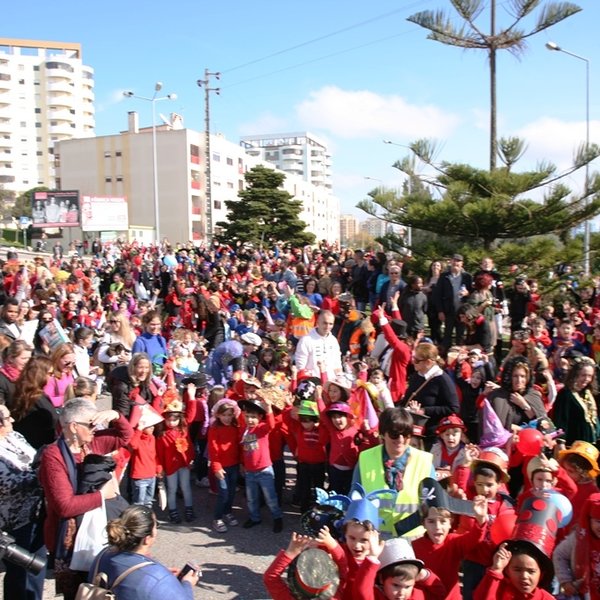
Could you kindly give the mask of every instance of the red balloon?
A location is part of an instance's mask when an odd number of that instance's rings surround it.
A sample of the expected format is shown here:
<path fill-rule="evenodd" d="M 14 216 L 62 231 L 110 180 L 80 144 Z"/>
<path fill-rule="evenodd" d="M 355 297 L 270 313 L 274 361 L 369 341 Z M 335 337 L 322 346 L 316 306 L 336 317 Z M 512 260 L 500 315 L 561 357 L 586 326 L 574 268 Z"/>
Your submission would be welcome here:
<path fill-rule="evenodd" d="M 511 538 L 517 518 L 516 514 L 512 512 L 505 512 L 496 517 L 490 528 L 490 536 L 494 544 L 498 545 Z"/>
<path fill-rule="evenodd" d="M 520 453 L 524 456 L 538 456 L 540 453 L 544 445 L 543 435 L 539 430 L 530 428 L 519 430 L 518 439 L 516 446 Z"/>

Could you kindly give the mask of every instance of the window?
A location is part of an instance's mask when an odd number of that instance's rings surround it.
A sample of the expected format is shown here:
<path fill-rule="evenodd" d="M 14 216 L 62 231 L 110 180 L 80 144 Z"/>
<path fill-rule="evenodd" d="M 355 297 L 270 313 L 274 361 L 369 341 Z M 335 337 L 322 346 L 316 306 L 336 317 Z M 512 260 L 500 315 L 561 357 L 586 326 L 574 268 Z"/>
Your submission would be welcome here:
<path fill-rule="evenodd" d="M 71 109 L 69 110 L 70 114 L 74 114 L 76 113 L 75 109 Z"/>
<path fill-rule="evenodd" d="M 221 201 L 215 200 L 213 204 L 215 210 L 221 210 L 222 205 Z"/>
<path fill-rule="evenodd" d="M 35 108 L 35 114 L 41 114 L 41 108 Z"/>
<path fill-rule="evenodd" d="M 194 163 L 195 164 L 200 164 L 200 148 L 198 145 L 190 144 L 190 162 Z"/>
<path fill-rule="evenodd" d="M 24 128 L 25 126 L 26 128 L 27 123 L 23 121 L 20 122 L 20 127 Z"/>
<path fill-rule="evenodd" d="M 104 157 L 107 158 L 111 158 L 111 152 L 109 151 L 105 151 L 104 153 Z"/>
<path fill-rule="evenodd" d="M 117 182 L 121 182 L 123 181 L 123 177 L 121 176 L 116 176 L 116 180 Z"/>
<path fill-rule="evenodd" d="M 42 156 L 43 154 L 43 152 L 41 151 L 37 151 L 36 154 L 38 156 Z"/>
<path fill-rule="evenodd" d="M 50 125 L 53 126 L 59 125 L 58 124 L 58 122 L 54 120 L 52 120 L 51 122 L 50 120 Z"/>
<path fill-rule="evenodd" d="M 213 153 L 212 156 L 212 160 L 215 162 L 220 162 L 221 158 L 219 153 Z"/>
<path fill-rule="evenodd" d="M 105 183 L 112 183 L 112 179 L 109 175 L 109 177 L 105 177 Z"/>
<path fill-rule="evenodd" d="M 35 128 L 41 128 L 42 126 L 41 122 L 36 122 L 35 126 L 37 127 Z"/>
<path fill-rule="evenodd" d="M 232 166 L 233 164 L 233 159 L 229 157 L 227 157 L 226 161 L 227 165 Z"/>
<path fill-rule="evenodd" d="M 122 156 L 122 152 L 120 151 L 116 151 L 115 153 L 115 157 L 120 157 Z"/>
<path fill-rule="evenodd" d="M 227 188 L 229 189 L 233 189 L 234 187 L 234 186 L 233 182 L 227 182 Z"/>
<path fill-rule="evenodd" d="M 55 185 L 57 189 L 61 189 L 61 179 L 58 177 L 56 177 L 55 180 Z"/>
<path fill-rule="evenodd" d="M 33 69 L 34 71 L 38 71 L 38 73 L 40 69 L 39 65 L 34 65 Z"/>

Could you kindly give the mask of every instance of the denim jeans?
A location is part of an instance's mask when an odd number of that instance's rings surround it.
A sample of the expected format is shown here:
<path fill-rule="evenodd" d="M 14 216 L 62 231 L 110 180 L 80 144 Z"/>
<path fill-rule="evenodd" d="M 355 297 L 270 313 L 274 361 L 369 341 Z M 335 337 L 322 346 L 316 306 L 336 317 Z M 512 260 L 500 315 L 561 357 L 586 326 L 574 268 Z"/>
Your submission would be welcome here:
<path fill-rule="evenodd" d="M 218 495 L 214 511 L 214 519 L 217 520 L 222 519 L 224 514 L 230 514 L 232 511 L 232 507 L 236 492 L 237 484 L 239 473 L 239 465 L 232 465 L 234 466 L 224 467 L 225 475 L 224 479 L 217 479 Z"/>
<path fill-rule="evenodd" d="M 156 477 L 140 479 L 132 479 L 132 503 L 134 504 L 143 505 L 152 508 L 156 484 Z"/>
<path fill-rule="evenodd" d="M 187 507 L 191 507 L 193 503 L 190 481 L 190 469 L 183 467 L 174 473 L 166 476 L 167 490 L 167 502 L 169 510 L 176 510 L 177 508 L 176 495 L 178 487 L 181 489 L 184 499 L 184 505 Z"/>
<path fill-rule="evenodd" d="M 275 490 L 274 473 L 272 466 L 261 470 L 252 472 L 246 472 L 245 478 L 246 486 L 246 492 L 249 514 L 251 520 L 257 522 L 261 522 L 260 507 L 260 497 L 259 490 L 262 490 L 265 501 L 271 512 L 274 519 L 282 518 L 282 512 L 277 499 L 277 495 Z"/>
<path fill-rule="evenodd" d="M 46 573 L 46 566 L 36 575 L 22 567 L 16 565 L 10 561 L 5 561 L 4 598 L 11 598 L 27 600 L 42 600 L 43 596 L 44 581 Z M 45 562 L 46 556 L 46 548 L 43 543 L 43 527 L 41 523 L 33 522 L 8 532 L 14 537 L 17 545 L 35 554 Z"/>

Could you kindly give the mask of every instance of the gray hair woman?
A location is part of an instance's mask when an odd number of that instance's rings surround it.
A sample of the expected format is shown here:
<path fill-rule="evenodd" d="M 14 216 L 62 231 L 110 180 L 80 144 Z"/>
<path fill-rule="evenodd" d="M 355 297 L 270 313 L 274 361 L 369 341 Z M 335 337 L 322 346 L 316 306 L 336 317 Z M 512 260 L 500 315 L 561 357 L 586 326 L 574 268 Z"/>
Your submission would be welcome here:
<path fill-rule="evenodd" d="M 63 593 L 66 600 L 74 600 L 80 582 L 86 581 L 86 572 L 73 571 L 69 568 L 78 525 L 77 517 L 102 505 L 103 499 L 107 500 L 117 496 L 118 490 L 113 480 L 109 480 L 100 490 L 84 494 L 77 494 L 77 465 L 82 463 L 87 454 L 105 455 L 127 445 L 134 432 L 126 418 L 113 410 L 99 411 L 92 401 L 80 398 L 75 398 L 64 403 L 60 417 L 62 433 L 58 440 L 46 448 L 43 454 L 39 471 L 39 476 L 45 495 L 47 513 L 44 530 L 45 543 L 54 560 L 54 564 L 57 593 Z M 109 425 L 104 429 L 96 429 L 104 425 Z"/>
<path fill-rule="evenodd" d="M 38 480 L 37 474 L 32 466 L 36 451 L 21 434 L 14 431 L 12 427 L 13 420 L 6 406 L 0 404 L 0 529 L 11 535 L 17 545 L 37 555 L 45 561 L 46 553 L 44 546 L 42 520 L 43 492 Z M 44 568 L 37 575 L 9 561 L 5 561 L 6 573 L 4 579 L 4 598 L 26 598 L 39 600 L 43 599 L 43 588 L 46 569 Z"/>

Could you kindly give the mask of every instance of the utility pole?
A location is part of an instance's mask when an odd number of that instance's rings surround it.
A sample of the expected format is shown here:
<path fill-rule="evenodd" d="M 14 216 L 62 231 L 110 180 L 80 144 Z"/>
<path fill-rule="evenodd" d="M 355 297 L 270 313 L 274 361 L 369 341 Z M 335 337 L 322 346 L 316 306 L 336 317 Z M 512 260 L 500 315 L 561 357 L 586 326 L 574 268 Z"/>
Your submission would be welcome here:
<path fill-rule="evenodd" d="M 205 218 L 206 236 L 208 244 L 212 242 L 213 226 L 213 208 L 212 204 L 211 171 L 210 131 L 210 92 L 215 92 L 218 96 L 220 93 L 220 88 L 210 88 L 210 78 L 213 77 L 217 80 L 220 80 L 221 72 L 211 72 L 207 69 L 205 69 L 203 80 L 197 80 L 197 86 L 204 87 L 205 97 L 205 193 L 206 197 L 205 212 Z"/>

